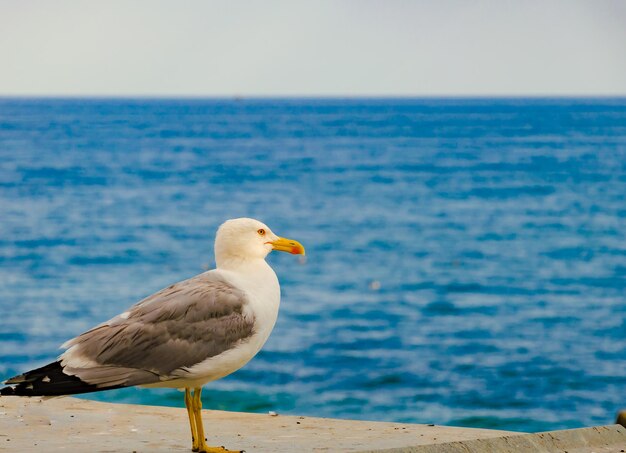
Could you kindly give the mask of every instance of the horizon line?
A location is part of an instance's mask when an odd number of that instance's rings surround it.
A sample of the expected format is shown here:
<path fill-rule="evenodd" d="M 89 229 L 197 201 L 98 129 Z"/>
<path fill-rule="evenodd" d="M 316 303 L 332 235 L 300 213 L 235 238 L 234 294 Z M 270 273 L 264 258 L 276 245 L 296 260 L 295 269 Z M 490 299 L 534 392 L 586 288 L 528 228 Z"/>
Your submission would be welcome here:
<path fill-rule="evenodd" d="M 363 100 L 367 99 L 374 100 L 408 100 L 447 99 L 451 100 L 508 99 L 626 99 L 626 93 L 604 94 L 581 94 L 577 93 L 559 94 L 428 94 L 353 94 L 346 95 L 340 94 L 277 94 L 273 95 L 261 94 L 154 94 L 6 94 L 0 93 L 0 100 L 15 99 L 35 99 L 68 100 L 78 99 L 93 100 L 103 99 L 168 100 L 180 99 L 189 100 L 302 100 L 308 99 L 313 100 Z"/>

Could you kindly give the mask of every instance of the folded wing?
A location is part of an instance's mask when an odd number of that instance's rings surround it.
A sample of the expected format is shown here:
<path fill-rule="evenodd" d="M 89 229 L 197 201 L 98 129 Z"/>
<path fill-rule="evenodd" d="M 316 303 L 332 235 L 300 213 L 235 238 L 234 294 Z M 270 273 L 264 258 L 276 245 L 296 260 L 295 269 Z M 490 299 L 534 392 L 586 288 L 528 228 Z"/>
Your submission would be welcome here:
<path fill-rule="evenodd" d="M 139 302 L 127 311 L 65 343 L 66 351 L 59 357 L 59 361 L 8 380 L 7 384 L 17 385 L 11 389 L 12 394 L 28 394 L 35 395 L 79 393 L 138 385 L 145 385 L 176 378 L 183 371 L 207 359 L 227 351 L 248 340 L 254 334 L 254 316 L 247 306 L 248 302 L 245 293 L 222 279 L 212 271 L 168 287 Z M 10 389 L 2 389 L 5 395 Z"/>

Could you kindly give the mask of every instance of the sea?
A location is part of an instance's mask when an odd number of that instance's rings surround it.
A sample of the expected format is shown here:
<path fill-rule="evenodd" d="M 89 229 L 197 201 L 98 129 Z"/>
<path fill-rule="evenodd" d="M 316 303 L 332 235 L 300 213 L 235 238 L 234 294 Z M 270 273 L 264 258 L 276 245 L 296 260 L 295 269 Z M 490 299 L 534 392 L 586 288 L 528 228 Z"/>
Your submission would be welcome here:
<path fill-rule="evenodd" d="M 432 98 L 398 99 L 236 98 L 210 99 L 4 98 L 0 100 L 0 379 L 52 362 L 66 340 L 110 318 L 156 290 L 214 267 L 213 244 L 216 228 L 228 218 L 253 217 L 262 220 L 279 235 L 299 240 L 307 249 L 306 259 L 277 252 L 268 257 L 282 284 L 280 319 L 264 349 L 240 371 L 205 386 L 203 407 L 223 410 L 475 427 L 534 432 L 614 423 L 616 412 L 626 408 L 626 98 Z M 131 388 L 84 395 L 102 401 L 183 407 L 180 391 Z"/>

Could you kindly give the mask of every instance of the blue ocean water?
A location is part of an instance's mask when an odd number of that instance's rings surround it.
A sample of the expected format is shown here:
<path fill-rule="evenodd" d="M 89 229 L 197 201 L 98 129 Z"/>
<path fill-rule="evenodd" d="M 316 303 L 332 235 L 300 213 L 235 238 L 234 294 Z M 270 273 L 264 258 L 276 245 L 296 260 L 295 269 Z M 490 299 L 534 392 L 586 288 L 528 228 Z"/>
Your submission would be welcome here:
<path fill-rule="evenodd" d="M 612 423 L 617 411 L 626 408 L 626 99 L 369 99 L 216 100 L 2 99 L 0 109 L 0 379 L 53 360 L 61 342 L 114 315 L 155 290 L 213 267 L 212 244 L 216 227 L 227 218 L 249 216 L 263 220 L 279 234 L 300 240 L 307 248 L 307 262 L 283 253 L 269 256 L 282 284 L 283 298 L 279 320 L 266 348 L 242 370 L 206 387 L 205 407 L 232 410 L 426 423 L 536 431 Z M 179 391 L 127 389 L 86 396 L 100 400 L 183 406 Z"/>

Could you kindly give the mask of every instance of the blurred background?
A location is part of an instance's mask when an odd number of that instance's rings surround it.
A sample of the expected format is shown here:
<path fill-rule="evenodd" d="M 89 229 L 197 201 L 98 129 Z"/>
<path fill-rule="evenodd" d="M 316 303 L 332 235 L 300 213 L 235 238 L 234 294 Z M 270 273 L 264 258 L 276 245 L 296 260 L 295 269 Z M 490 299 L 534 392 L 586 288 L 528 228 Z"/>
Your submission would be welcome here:
<path fill-rule="evenodd" d="M 626 403 L 626 306 L 623 302 L 626 270 L 626 111 L 625 8 L 620 2 L 527 2 L 523 5 L 494 2 L 319 2 L 314 6 L 296 2 L 156 2 L 25 2 L 0 2 L 0 298 L 0 379 L 53 360 L 61 342 L 111 317 L 160 288 L 213 267 L 212 243 L 216 229 L 225 219 L 242 216 L 258 217 L 279 234 L 302 241 L 307 250 L 306 260 L 282 254 L 268 258 L 282 281 L 283 299 L 278 323 L 265 349 L 241 371 L 206 387 L 205 408 L 536 431 L 611 423 Z M 182 406 L 178 391 L 127 389 L 83 396 L 107 401 Z"/>

